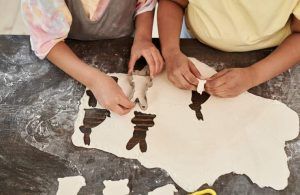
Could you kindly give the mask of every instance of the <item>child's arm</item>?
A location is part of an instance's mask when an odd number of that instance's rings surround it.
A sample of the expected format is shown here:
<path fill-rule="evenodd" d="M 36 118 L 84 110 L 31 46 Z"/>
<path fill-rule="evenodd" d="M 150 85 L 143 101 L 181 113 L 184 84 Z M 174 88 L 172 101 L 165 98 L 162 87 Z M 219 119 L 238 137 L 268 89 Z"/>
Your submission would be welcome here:
<path fill-rule="evenodd" d="M 143 13 L 136 16 L 135 26 L 136 26 L 134 42 L 132 48 L 131 52 L 131 56 L 129 64 L 129 72 L 130 74 L 133 70 L 136 62 L 142 55 L 144 57 L 149 65 L 150 71 L 150 76 L 152 77 L 156 75 L 161 72 L 163 68 L 164 62 L 159 51 L 152 42 L 152 31 L 153 25 L 154 11 L 150 11 Z"/>
<path fill-rule="evenodd" d="M 182 89 L 195 89 L 198 82 L 197 78 L 200 78 L 200 73 L 188 58 L 181 52 L 180 47 L 180 35 L 184 13 L 184 9 L 188 4 L 188 0 L 160 0 L 159 4 L 158 15 L 158 23 L 162 53 L 165 60 L 168 77 L 173 84 L 178 87 Z"/>
<path fill-rule="evenodd" d="M 273 52 L 267 57 L 251 66 L 246 68 L 242 68 L 226 69 L 215 75 L 208 81 L 206 85 L 206 89 L 210 94 L 221 97 L 233 97 L 238 95 L 246 91 L 251 88 L 269 80 L 287 70 L 296 64 L 300 62 L 300 20 L 298 20 L 293 16 L 291 25 L 292 33 L 289 37 L 285 39 L 281 45 Z"/>
<path fill-rule="evenodd" d="M 68 46 L 63 42 L 59 42 L 51 49 L 47 57 L 51 62 L 68 74 L 86 86 L 91 89 L 98 101 L 102 106 L 108 109 L 121 115 L 127 114 L 131 109 L 135 105 L 131 102 L 130 102 L 121 89 L 112 78 L 103 73 L 97 69 L 86 64 L 78 58 Z"/>
<path fill-rule="evenodd" d="M 101 104 L 106 108 L 111 110 L 119 114 L 126 114 L 133 106 L 133 105 L 124 94 L 118 85 L 108 76 L 93 67 L 89 66 L 79 59 L 63 41 L 68 35 L 72 21 L 72 16 L 64 0 L 50 1 L 42 1 L 38 3 L 33 0 L 22 0 L 22 14 L 31 36 L 31 40 L 32 48 L 37 56 L 42 59 L 43 59 L 47 56 L 50 61 L 77 80 L 91 89 L 99 102 Z"/>

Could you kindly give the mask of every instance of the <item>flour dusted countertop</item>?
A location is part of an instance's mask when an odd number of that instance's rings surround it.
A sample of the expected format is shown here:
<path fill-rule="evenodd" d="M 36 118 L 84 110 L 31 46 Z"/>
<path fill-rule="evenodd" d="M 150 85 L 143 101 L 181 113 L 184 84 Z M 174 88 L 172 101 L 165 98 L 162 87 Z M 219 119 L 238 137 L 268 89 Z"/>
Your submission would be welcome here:
<path fill-rule="evenodd" d="M 153 169 L 145 169 L 138 161 L 121 158 L 99 150 L 80 148 L 71 144 L 71 136 L 74 130 L 74 124 L 79 106 L 79 101 L 86 89 L 70 78 L 47 61 L 40 61 L 34 55 L 29 46 L 29 36 L 0 36 L 0 170 L 0 194 L 55 194 L 58 188 L 58 178 L 77 176 L 83 176 L 87 185 L 80 189 L 79 194 L 100 194 L 104 188 L 103 181 L 129 179 L 129 184 L 132 189 L 132 194 L 145 194 L 159 187 L 169 184 L 174 184 L 166 172 L 157 168 Z M 300 194 L 300 172 L 300 137 L 286 144 L 286 153 L 289 158 L 288 165 L 290 172 L 288 187 L 284 190 L 279 192 L 269 188 L 260 188 L 254 184 L 245 175 L 227 174 L 222 176 L 214 183 L 213 188 L 221 194 Z M 111 40 L 95 42 L 84 42 L 68 40 L 67 42 L 80 58 L 106 72 L 126 72 L 126 65 L 129 59 L 132 38 L 126 38 L 118 40 Z M 206 47 L 194 40 L 182 40 L 182 49 L 189 56 L 194 57 L 219 70 L 225 67 L 244 67 L 254 63 L 270 53 L 272 49 L 243 53 L 225 53 Z M 286 104 L 300 115 L 300 67 L 298 66 L 274 79 L 250 91 L 256 95 L 281 101 Z M 184 194 L 183 190 L 179 188 L 179 193 Z"/>

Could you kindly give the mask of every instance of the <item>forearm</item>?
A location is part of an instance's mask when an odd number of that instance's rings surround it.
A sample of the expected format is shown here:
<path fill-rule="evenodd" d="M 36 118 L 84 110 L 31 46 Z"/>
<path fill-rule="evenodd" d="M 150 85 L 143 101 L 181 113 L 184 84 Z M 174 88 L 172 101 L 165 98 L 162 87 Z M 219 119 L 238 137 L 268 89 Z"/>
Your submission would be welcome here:
<path fill-rule="evenodd" d="M 161 0 L 159 4 L 158 13 L 158 26 L 159 32 L 162 51 L 162 53 L 165 58 L 170 54 L 172 53 L 180 50 L 180 35 L 184 13 L 184 8 L 177 3 L 169 0 Z"/>
<path fill-rule="evenodd" d="M 143 40 L 148 41 L 152 41 L 153 20 L 154 18 L 154 11 L 150 11 L 141 14 L 136 17 L 135 26 L 136 27 L 135 34 L 135 41 L 139 41 Z"/>
<path fill-rule="evenodd" d="M 96 69 L 86 64 L 78 58 L 68 46 L 63 42 L 58 42 L 52 49 L 49 53 L 47 57 L 48 60 L 50 61 L 66 73 L 84 85 L 88 87 L 89 87 L 93 84 L 90 78 L 94 77 L 92 75 L 97 71 Z"/>
<path fill-rule="evenodd" d="M 258 62 L 249 68 L 253 70 L 254 76 L 253 85 L 255 86 L 267 81 L 277 76 L 283 72 L 284 72 L 299 62 L 300 62 L 300 33 L 294 33 L 288 37 L 276 50 L 267 57 L 264 59 Z"/>

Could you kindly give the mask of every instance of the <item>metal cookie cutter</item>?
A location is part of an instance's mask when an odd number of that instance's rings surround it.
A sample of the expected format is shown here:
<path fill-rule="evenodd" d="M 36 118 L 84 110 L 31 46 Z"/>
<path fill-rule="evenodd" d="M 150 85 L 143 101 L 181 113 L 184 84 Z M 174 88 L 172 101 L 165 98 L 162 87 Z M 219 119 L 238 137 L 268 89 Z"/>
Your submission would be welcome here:
<path fill-rule="evenodd" d="M 147 97 L 147 90 L 153 86 L 153 82 L 150 76 L 150 73 L 149 68 L 147 65 L 143 70 L 139 71 L 137 70 L 133 71 L 133 73 L 129 75 L 129 82 L 132 87 L 132 90 L 130 96 L 129 94 L 129 99 L 134 102 L 138 104 L 142 111 L 143 109 L 143 111 L 147 110 L 148 106 Z"/>

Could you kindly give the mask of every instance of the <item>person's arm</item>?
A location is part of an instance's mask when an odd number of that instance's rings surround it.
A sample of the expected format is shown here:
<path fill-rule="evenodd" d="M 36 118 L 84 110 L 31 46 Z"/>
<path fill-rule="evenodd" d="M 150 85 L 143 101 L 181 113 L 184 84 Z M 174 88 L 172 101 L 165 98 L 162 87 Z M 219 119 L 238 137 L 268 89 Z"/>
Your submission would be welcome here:
<path fill-rule="evenodd" d="M 37 3 L 33 0 L 22 0 L 21 3 L 23 19 L 30 33 L 31 46 L 37 56 L 41 59 L 47 57 L 51 62 L 71 76 L 92 90 L 98 101 L 101 104 L 106 108 L 111 110 L 119 114 L 126 114 L 133 106 L 133 105 L 124 94 L 118 85 L 108 76 L 96 69 L 86 64 L 77 57 L 73 52 L 63 41 L 68 35 L 72 21 L 72 16 L 64 0 L 50 1 L 44 1 Z"/>
<path fill-rule="evenodd" d="M 153 77 L 161 72 L 163 68 L 164 62 L 162 57 L 159 51 L 152 42 L 153 18 L 154 20 L 154 11 L 147 11 L 147 12 L 140 14 L 136 16 L 135 27 L 136 27 L 134 41 L 131 52 L 131 56 L 129 64 L 129 74 L 133 71 L 135 64 L 138 59 L 143 56 L 146 60 L 149 65 L 150 71 L 150 75 L 153 79 Z"/>
<path fill-rule="evenodd" d="M 281 45 L 277 47 L 275 51 L 270 54 L 269 56 L 247 68 L 242 68 L 226 69 L 215 75 L 207 82 L 206 87 L 207 92 L 213 95 L 221 97 L 233 97 L 238 95 L 246 91 L 251 88 L 267 81 L 277 76 L 290 68 L 296 64 L 300 62 L 300 21 L 293 16 L 291 24 L 292 34 L 283 41 Z"/>
<path fill-rule="evenodd" d="M 47 56 L 48 60 L 50 61 L 66 73 L 84 85 L 91 89 L 96 98 L 101 105 L 105 108 L 122 115 L 126 114 L 133 108 L 134 104 L 130 102 L 121 89 L 112 78 L 103 73 L 97 69 L 93 67 L 86 64 L 78 58 L 70 48 L 62 41 L 56 44 L 50 51 Z"/>
<path fill-rule="evenodd" d="M 182 53 L 180 49 L 180 35 L 184 13 L 184 10 L 188 4 L 188 0 L 159 0 L 158 17 L 158 25 L 161 45 L 162 49 L 162 53 L 165 60 L 168 77 L 173 84 L 178 87 L 182 89 L 195 89 L 198 83 L 197 78 L 200 78 L 200 74 L 197 69 L 187 57 L 187 56 Z"/>
<path fill-rule="evenodd" d="M 255 75 L 256 75 L 253 82 L 255 86 L 267 81 L 284 72 L 296 64 L 300 62 L 300 21 L 293 17 L 291 25 L 292 33 L 289 37 L 285 39 L 283 43 L 270 55 L 266 58 L 257 63 L 252 66 Z"/>
<path fill-rule="evenodd" d="M 168 54 L 172 55 L 172 52 L 176 52 L 180 51 L 180 36 L 182 25 L 183 18 L 184 14 L 184 10 L 189 2 L 186 0 L 160 0 L 159 4 L 158 15 L 158 22 L 159 34 L 162 50 L 163 56 L 167 56 Z"/>

